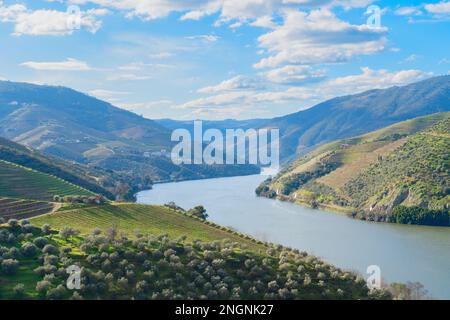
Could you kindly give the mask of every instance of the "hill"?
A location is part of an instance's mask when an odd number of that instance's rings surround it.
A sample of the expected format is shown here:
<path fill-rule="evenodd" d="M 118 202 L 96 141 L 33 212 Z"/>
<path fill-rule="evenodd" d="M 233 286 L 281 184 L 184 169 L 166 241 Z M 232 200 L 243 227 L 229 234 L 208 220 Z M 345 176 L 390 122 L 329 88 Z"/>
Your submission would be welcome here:
<path fill-rule="evenodd" d="M 52 201 L 55 195 L 65 196 L 69 195 L 90 196 L 94 196 L 95 194 L 85 189 L 73 184 L 67 182 L 54 176 L 37 171 L 18 165 L 3 161 L 0 161 L 0 196 L 22 199 L 28 199 L 46 201 Z"/>
<path fill-rule="evenodd" d="M 57 207 L 54 203 L 39 201 L 26 200 L 20 199 L 8 198 L 4 198 L 0 197 L 0 217 L 6 221 L 13 219 L 25 219 L 53 212 Z"/>
<path fill-rule="evenodd" d="M 170 181 L 258 173 L 259 169 L 254 166 L 178 166 L 173 164 L 170 158 L 170 151 L 172 147 L 170 130 L 150 120 L 69 88 L 0 81 L 0 136 L 42 152 L 47 155 L 51 155 L 93 167 L 99 167 L 125 177 L 134 191 L 150 188 L 153 181 Z"/>
<path fill-rule="evenodd" d="M 123 233 L 132 238 L 138 233 L 159 235 L 166 234 L 174 239 L 184 235 L 188 241 L 192 242 L 194 240 L 209 241 L 228 239 L 234 242 L 238 242 L 243 245 L 254 250 L 264 250 L 264 245 L 238 233 L 216 225 L 210 222 L 196 219 L 181 212 L 172 210 L 166 207 L 123 203 L 122 205 L 117 203 L 100 206 L 88 206 L 80 208 L 65 208 L 51 215 L 47 215 L 33 219 L 33 223 L 37 226 L 42 226 L 45 224 L 49 224 L 59 230 L 65 227 L 72 227 L 77 229 L 84 235 L 88 235 L 94 227 L 104 231 L 110 228 L 115 227 Z"/>
<path fill-rule="evenodd" d="M 58 232 L 47 227 L 37 228 L 26 222 L 11 221 L 7 226 L 0 227 L 0 299 L 7 299 L 177 299 L 383 299 L 387 299 L 391 296 L 383 290 L 369 291 L 363 278 L 329 265 L 317 258 L 294 250 L 280 247 L 267 247 L 267 251 L 260 253 L 246 250 L 238 244 L 228 240 L 209 242 L 186 242 L 183 237 L 176 239 L 165 236 L 141 235 L 132 241 L 125 236 L 118 236 L 114 228 L 104 232 L 95 229 L 90 235 L 81 237 L 75 229 L 66 228 Z M 79 290 L 69 290 L 66 285 L 68 276 L 66 270 L 70 266 L 82 267 Z"/>
<path fill-rule="evenodd" d="M 441 113 L 419 118 L 404 122 L 361 136 L 331 143 L 318 148 L 296 161 L 272 180 L 266 182 L 258 188 L 257 194 L 289 200 L 312 206 L 342 211 L 363 219 L 404 223 L 439 225 L 449 225 L 450 184 L 450 162 L 448 152 L 450 148 L 450 113 Z"/>
<path fill-rule="evenodd" d="M 106 197 L 113 200 L 117 196 L 121 196 L 127 198 L 131 196 L 124 191 L 119 189 L 120 184 L 126 185 L 125 178 L 110 171 L 103 170 L 97 167 L 90 167 L 72 162 L 66 161 L 57 157 L 49 155 L 45 155 L 35 150 L 5 139 L 0 137 L 0 160 L 12 163 L 51 175 L 82 187 L 94 193 L 101 194 Z M 127 189 L 132 189 L 129 185 Z"/>
<path fill-rule="evenodd" d="M 242 121 L 231 120 L 217 121 L 210 121 L 203 123 L 206 128 L 230 129 L 239 128 L 280 128 L 280 155 L 283 162 L 294 160 L 319 146 L 332 141 L 364 134 L 399 122 L 435 113 L 450 111 L 450 76 L 439 76 L 401 87 L 395 87 L 379 90 L 373 90 L 353 95 L 335 98 L 324 102 L 305 110 L 292 114 L 271 119 L 248 120 Z M 157 121 L 168 128 L 175 128 L 179 127 L 192 128 L 192 123 L 167 120 Z"/>
<path fill-rule="evenodd" d="M 54 202 L 55 196 L 63 197 L 67 196 L 98 197 L 93 192 L 49 174 L 44 173 L 16 164 L 0 160 L 0 217 L 6 220 L 11 219 L 23 219 L 45 214 L 50 213 L 61 207 L 62 204 Z"/>

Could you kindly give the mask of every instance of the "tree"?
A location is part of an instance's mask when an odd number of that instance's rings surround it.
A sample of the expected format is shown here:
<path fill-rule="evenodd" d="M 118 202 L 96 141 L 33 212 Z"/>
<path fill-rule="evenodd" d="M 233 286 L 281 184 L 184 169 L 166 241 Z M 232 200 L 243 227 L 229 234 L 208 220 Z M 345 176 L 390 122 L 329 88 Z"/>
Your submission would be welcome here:
<path fill-rule="evenodd" d="M 27 257 L 33 257 L 36 255 L 37 251 L 37 246 L 32 243 L 27 242 L 22 245 L 21 250 L 22 254 Z"/>
<path fill-rule="evenodd" d="M 57 247 L 53 245 L 49 244 L 48 244 L 46 245 L 45 245 L 42 251 L 44 252 L 42 253 L 53 254 L 59 254 L 59 251 Z"/>
<path fill-rule="evenodd" d="M 14 259 L 5 259 L 1 264 L 1 269 L 4 274 L 11 275 L 15 274 L 17 270 L 20 262 Z"/>
<path fill-rule="evenodd" d="M 59 233 L 62 238 L 66 240 L 70 237 L 76 236 L 79 235 L 80 232 L 77 230 L 70 227 L 66 227 L 61 230 L 60 231 Z"/>
<path fill-rule="evenodd" d="M 44 224 L 41 229 L 44 234 L 49 235 L 51 232 L 51 228 L 49 224 Z"/>
<path fill-rule="evenodd" d="M 206 209 L 202 206 L 197 206 L 192 209 L 189 210 L 188 213 L 189 214 L 198 218 L 203 219 L 201 220 L 205 220 L 210 216 L 205 212 L 207 212 Z"/>
<path fill-rule="evenodd" d="M 47 243 L 48 245 L 48 240 L 46 238 L 42 237 L 38 237 L 34 239 L 33 242 L 38 248 L 43 248 Z"/>
<path fill-rule="evenodd" d="M 15 297 L 20 299 L 21 297 L 22 299 L 25 294 L 25 288 L 23 284 L 18 284 L 13 288 L 13 292 Z"/>

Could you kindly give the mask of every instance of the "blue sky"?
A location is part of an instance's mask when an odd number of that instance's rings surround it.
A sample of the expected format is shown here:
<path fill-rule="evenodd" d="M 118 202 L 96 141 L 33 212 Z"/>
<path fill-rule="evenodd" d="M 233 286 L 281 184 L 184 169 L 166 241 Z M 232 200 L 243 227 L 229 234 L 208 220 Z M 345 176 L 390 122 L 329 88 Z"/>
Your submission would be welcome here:
<path fill-rule="evenodd" d="M 450 72 L 450 1 L 292 0 L 98 0 L 9 1 L 0 1 L 0 79 L 45 84 L 68 86 L 150 118 L 209 119 L 272 117 L 298 111 L 335 96 L 350 94 L 370 89 L 401 85 Z M 381 15 L 381 26 L 368 25 L 367 8 L 372 5 L 379 6 Z"/>

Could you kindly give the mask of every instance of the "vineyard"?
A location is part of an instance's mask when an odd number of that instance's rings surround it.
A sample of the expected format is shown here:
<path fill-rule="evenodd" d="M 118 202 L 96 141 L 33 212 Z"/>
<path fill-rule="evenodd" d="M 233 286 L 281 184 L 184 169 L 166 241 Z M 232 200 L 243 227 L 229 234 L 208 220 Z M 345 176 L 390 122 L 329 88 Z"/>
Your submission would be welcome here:
<path fill-rule="evenodd" d="M 0 218 L 3 218 L 4 220 L 15 219 L 24 219 L 52 212 L 54 209 L 54 204 L 46 202 L 16 199 L 4 198 L 0 198 Z"/>
<path fill-rule="evenodd" d="M 54 196 L 57 195 L 64 196 L 69 195 L 92 196 L 94 194 L 84 189 L 56 177 L 4 161 L 0 161 L 0 197 L 17 198 L 44 201 L 52 201 Z"/>
<path fill-rule="evenodd" d="M 177 238 L 186 234 L 188 241 L 198 240 L 205 241 L 212 241 L 220 239 L 226 239 L 243 244 L 252 249 L 265 250 L 265 246 L 261 243 L 257 243 L 251 238 L 224 227 L 220 227 L 208 221 L 202 221 L 164 207 L 133 204 L 118 204 L 116 205 L 92 206 L 90 207 L 61 211 L 55 214 L 34 218 L 32 223 L 37 226 L 42 226 L 47 223 L 56 229 L 61 229 L 67 227 L 71 227 L 80 230 L 82 234 L 88 234 L 95 228 L 105 230 L 114 227 L 129 236 L 134 237 L 137 232 L 157 235 L 166 234 L 172 238 Z"/>

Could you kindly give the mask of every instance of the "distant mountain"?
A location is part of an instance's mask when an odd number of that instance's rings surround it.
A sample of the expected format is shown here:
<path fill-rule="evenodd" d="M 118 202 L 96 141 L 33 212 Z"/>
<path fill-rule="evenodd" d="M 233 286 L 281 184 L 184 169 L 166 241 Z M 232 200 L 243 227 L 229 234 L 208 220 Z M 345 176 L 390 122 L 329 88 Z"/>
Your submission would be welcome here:
<path fill-rule="evenodd" d="M 430 115 L 399 123 L 362 136 L 336 141 L 320 147 L 293 163 L 272 180 L 268 180 L 258 188 L 257 193 L 261 195 L 283 199 L 314 207 L 319 207 L 346 212 L 362 219 L 417 224 L 442 225 L 450 225 L 449 209 L 450 205 L 450 112 Z"/>
<path fill-rule="evenodd" d="M 88 161 L 97 155 L 121 153 L 135 144 L 149 151 L 153 150 L 158 151 L 169 146 L 169 133 L 167 129 L 150 120 L 141 117 L 135 114 L 115 107 L 105 102 L 64 87 L 41 86 L 23 83 L 0 82 L 0 136 L 43 151 L 81 162 Z"/>
<path fill-rule="evenodd" d="M 450 110 L 450 76 L 439 76 L 401 87 L 396 87 L 380 90 L 372 90 L 354 95 L 346 96 L 328 100 L 309 109 L 285 116 L 272 119 L 251 120 L 243 121 L 229 120 L 214 122 L 205 122 L 205 127 L 230 128 L 257 128 L 272 127 L 280 129 L 281 141 L 281 147 L 280 154 L 283 161 L 295 159 L 299 155 L 304 154 L 318 146 L 331 141 L 363 134 L 402 121 L 421 116 Z M 161 120 L 157 122 L 170 128 L 180 127 L 193 127 L 189 122 L 179 122 L 167 120 Z"/>
<path fill-rule="evenodd" d="M 382 90 L 373 90 L 350 96 L 340 97 L 327 101 L 307 110 L 283 117 L 272 119 L 262 125 L 277 127 L 281 129 L 281 154 L 282 158 L 290 158 L 296 154 L 303 154 L 318 145 L 335 140 L 362 134 L 402 121 L 421 116 L 450 110 L 450 76 L 442 76 L 433 78 L 401 87 L 394 87 Z"/>
<path fill-rule="evenodd" d="M 134 190 L 149 188 L 153 182 L 192 179 L 258 173 L 259 169 L 254 166 L 175 166 L 169 157 L 172 146 L 170 139 L 171 131 L 155 122 L 114 106 L 108 103 L 65 87 L 44 86 L 22 83 L 0 81 L 0 136 L 21 144 L 31 147 L 45 153 L 94 167 L 99 167 L 125 176 Z"/>

